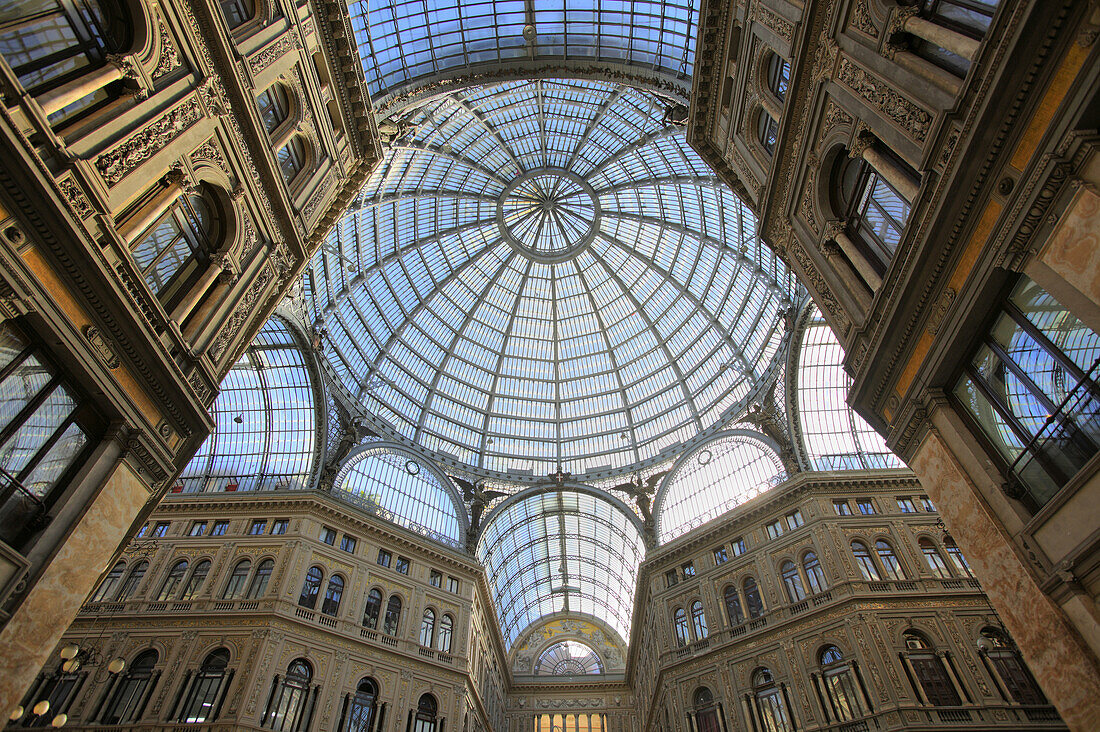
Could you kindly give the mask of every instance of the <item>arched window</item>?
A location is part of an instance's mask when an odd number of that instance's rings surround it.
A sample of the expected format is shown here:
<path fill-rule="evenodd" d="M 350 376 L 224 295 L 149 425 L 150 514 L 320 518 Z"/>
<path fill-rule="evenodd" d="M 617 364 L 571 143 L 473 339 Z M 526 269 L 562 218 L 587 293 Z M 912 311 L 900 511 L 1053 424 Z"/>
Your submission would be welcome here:
<path fill-rule="evenodd" d="M 348 708 L 346 722 L 341 728 L 341 732 L 356 732 L 373 731 L 378 703 L 378 686 L 372 679 L 365 677 L 359 681 L 355 693 L 348 700 Z"/>
<path fill-rule="evenodd" d="M 256 599 L 262 597 L 266 592 L 273 571 L 274 561 L 270 558 L 262 561 L 257 567 L 256 571 L 249 586 L 247 597 L 251 599 Z"/>
<path fill-rule="evenodd" d="M 867 546 L 862 541 L 853 541 L 851 544 L 852 551 L 863 577 L 867 581 L 881 581 L 881 578 Z"/>
<path fill-rule="evenodd" d="M 333 575 L 329 581 L 321 609 L 322 614 L 336 616 L 338 613 L 344 587 L 344 581 L 342 577 L 338 575 Z"/>
<path fill-rule="evenodd" d="M 392 595 L 389 599 L 387 605 L 384 619 L 383 630 L 386 634 L 393 636 L 397 635 L 399 627 L 402 608 L 402 600 L 396 595 Z"/>
<path fill-rule="evenodd" d="M 157 601 L 166 601 L 172 599 L 179 587 L 181 583 L 188 567 L 188 560 L 179 560 L 171 569 L 166 577 L 158 594 Z"/>
<path fill-rule="evenodd" d="M 195 565 L 188 580 L 179 598 L 182 601 L 191 600 L 200 592 L 205 582 L 211 566 L 210 560 L 202 560 Z"/>
<path fill-rule="evenodd" d="M 837 199 L 833 202 L 838 214 L 846 221 L 850 237 L 868 248 L 873 254 L 873 259 L 886 263 L 891 260 L 906 226 L 910 210 L 910 203 L 871 166 L 861 158 L 852 158 L 842 155 L 837 161 L 834 171 L 836 185 L 834 189 Z"/>
<path fill-rule="evenodd" d="M 303 659 L 295 659 L 288 667 L 286 675 L 282 679 L 276 674 L 267 711 L 264 716 L 263 726 L 279 732 L 299 732 L 306 727 L 307 700 L 313 671 L 308 662 Z"/>
<path fill-rule="evenodd" d="M 229 578 L 222 595 L 223 599 L 234 599 L 240 597 L 244 589 L 251 567 L 251 561 L 248 559 L 241 559 L 235 566 Z"/>
<path fill-rule="evenodd" d="M 994 628 L 987 627 L 982 629 L 978 643 L 979 651 L 993 667 L 1003 686 L 1016 703 L 1028 705 L 1043 705 L 1049 703 L 1020 657 L 1019 653 L 1007 636 Z"/>
<path fill-rule="evenodd" d="M 708 629 L 703 606 L 701 602 L 697 600 L 692 604 L 691 609 L 692 624 L 694 633 L 697 640 L 705 639 L 708 635 Z"/>
<path fill-rule="evenodd" d="M 930 704 L 938 706 L 957 706 L 961 704 L 961 699 L 948 674 L 943 661 L 926 638 L 918 633 L 911 631 L 904 633 L 904 640 L 907 651 L 907 659 L 926 698 Z"/>
<path fill-rule="evenodd" d="M 236 29 L 255 16 L 255 8 L 253 0 L 219 0 L 223 16 L 225 17 L 228 26 L 230 30 Z"/>
<path fill-rule="evenodd" d="M 377 629 L 379 617 L 381 611 L 382 595 L 380 591 L 376 588 L 371 590 L 368 594 L 367 600 L 365 605 L 363 619 L 362 623 L 364 627 L 372 629 Z"/>
<path fill-rule="evenodd" d="M 838 721 L 850 721 L 865 714 L 851 666 L 844 658 L 840 650 L 833 644 L 822 649 L 819 655 L 819 663 L 822 668 L 822 678 L 830 708 Z"/>
<path fill-rule="evenodd" d="M 728 585 L 724 591 L 724 598 L 728 619 L 731 627 L 740 625 L 744 620 L 744 614 L 740 597 L 737 588 L 732 585 Z"/>
<path fill-rule="evenodd" d="M 764 606 L 760 592 L 757 583 L 753 577 L 747 577 L 744 581 L 743 586 L 744 596 L 749 618 L 755 618 L 761 616 L 764 611 Z"/>
<path fill-rule="evenodd" d="M 298 603 L 301 606 L 313 610 L 316 606 L 318 596 L 323 577 L 323 573 L 320 567 L 314 566 L 309 569 L 305 578 Z"/>
<path fill-rule="evenodd" d="M 768 732 L 793 732 L 787 707 L 784 697 L 786 691 L 776 685 L 769 669 L 761 668 L 754 673 L 752 683 L 758 714 L 764 730 Z"/>
<path fill-rule="evenodd" d="M 305 167 L 308 157 L 308 149 L 305 140 L 299 135 L 295 135 L 283 146 L 276 153 L 277 162 L 285 182 L 289 187 Z"/>
<path fill-rule="evenodd" d="M 805 598 L 806 594 L 796 565 L 792 562 L 788 560 L 781 565 L 781 576 L 788 599 L 792 602 L 797 602 Z"/>
<path fill-rule="evenodd" d="M 454 622 L 452 616 L 448 614 L 444 614 L 441 619 L 437 643 L 438 650 L 447 653 L 451 652 L 453 628 Z"/>
<path fill-rule="evenodd" d="M 229 651 L 223 647 L 208 654 L 190 685 L 176 721 L 186 723 L 202 723 L 216 720 L 220 705 L 220 700 L 228 686 L 226 682 L 226 671 L 230 656 Z"/>
<path fill-rule="evenodd" d="M 287 119 L 290 113 L 290 100 L 285 86 L 279 83 L 275 83 L 262 92 L 256 99 L 256 103 L 265 128 L 269 135 L 273 134 Z"/>
<path fill-rule="evenodd" d="M 149 564 L 148 560 L 142 560 L 130 570 L 130 571 L 118 592 L 117 601 L 124 601 L 132 597 L 148 568 Z"/>
<path fill-rule="evenodd" d="M 420 645 L 431 648 L 435 630 L 435 614 L 433 610 L 429 608 L 423 613 L 419 639 Z"/>
<path fill-rule="evenodd" d="M 890 544 L 884 540 L 878 540 L 876 543 L 876 550 L 885 575 L 887 579 L 898 580 L 904 580 L 906 576 L 903 569 Z"/>
<path fill-rule="evenodd" d="M 593 648 L 582 642 L 574 640 L 565 640 L 553 643 L 544 649 L 539 655 L 534 666 L 534 674 L 544 676 L 574 676 L 588 674 L 604 674 L 603 662 Z"/>
<path fill-rule="evenodd" d="M 435 698 L 430 694 L 425 694 L 420 697 L 417 708 L 413 732 L 436 732 L 437 728 L 437 710 L 438 706 Z"/>
<path fill-rule="evenodd" d="M 939 578 L 946 579 L 952 577 L 944 560 L 931 540 L 925 537 L 919 540 L 919 546 L 933 575 Z"/>
<path fill-rule="evenodd" d="M 973 576 L 969 565 L 961 551 L 951 537 L 945 537 L 943 541 L 944 547 L 957 573 L 969 577 Z"/>
<path fill-rule="evenodd" d="M 687 614 L 683 608 L 677 608 L 674 613 L 674 628 L 678 647 L 687 646 L 690 642 L 690 633 L 688 625 Z"/>
<path fill-rule="evenodd" d="M 131 247 L 131 256 L 150 289 L 168 310 L 179 301 L 199 275 L 210 254 L 215 251 L 222 225 L 215 206 L 211 204 L 209 194 L 181 196 Z"/>
<path fill-rule="evenodd" d="M 757 115 L 757 127 L 756 131 L 758 141 L 767 153 L 772 154 L 777 140 L 778 130 L 778 125 L 776 120 L 763 108 L 758 108 Z"/>
<path fill-rule="evenodd" d="M 23 87 L 33 96 L 58 88 L 105 64 L 108 55 L 125 53 L 131 45 L 135 19 L 127 12 L 125 3 L 108 0 L 94 0 L 79 3 L 71 0 L 46 0 L 42 2 L 6 2 L 0 18 L 0 51 Z M 101 88 L 71 103 L 63 109 L 50 115 L 50 123 L 57 125 L 113 97 L 109 88 Z M 121 89 L 121 81 L 115 81 L 112 85 Z"/>
<path fill-rule="evenodd" d="M 785 100 L 790 78 L 790 65 L 785 59 L 774 53 L 770 53 L 768 59 L 766 80 L 769 90 L 781 101 Z"/>
<path fill-rule="evenodd" d="M 718 709 L 711 691 L 706 687 L 701 687 L 693 694 L 693 703 L 695 710 L 695 725 L 697 732 L 721 732 Z"/>
<path fill-rule="evenodd" d="M 134 659 L 117 683 L 100 720 L 103 724 L 114 725 L 134 722 L 140 719 L 159 675 L 153 672 L 158 659 L 158 654 L 154 649 L 142 653 Z"/>
<path fill-rule="evenodd" d="M 92 602 L 101 602 L 111 599 L 120 582 L 125 569 L 125 563 L 120 561 L 112 569 L 104 579 L 94 593 L 91 599 Z"/>
<path fill-rule="evenodd" d="M 823 570 L 815 553 L 810 550 L 803 555 L 803 566 L 811 593 L 816 594 L 825 591 L 828 587 Z"/>

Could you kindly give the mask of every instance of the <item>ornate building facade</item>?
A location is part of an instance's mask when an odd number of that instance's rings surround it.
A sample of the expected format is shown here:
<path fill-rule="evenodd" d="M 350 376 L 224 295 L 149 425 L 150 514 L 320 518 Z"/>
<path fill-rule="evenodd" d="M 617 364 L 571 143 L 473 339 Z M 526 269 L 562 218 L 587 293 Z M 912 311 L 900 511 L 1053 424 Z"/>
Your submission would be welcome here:
<path fill-rule="evenodd" d="M 5 391 L 2 535 L 0 539 L 0 705 L 11 708 L 129 530 L 154 507 L 213 426 L 207 411 L 224 376 L 304 266 L 381 154 L 348 18 L 311 3 L 191 3 L 10 3 L 0 21 L 3 36 L 0 192 L 3 385 Z"/>
<path fill-rule="evenodd" d="M 1033 678 L 919 483 L 905 470 L 856 476 L 839 473 L 800 476 L 668 544 L 642 564 L 629 652 L 610 627 L 582 614 L 564 614 L 531 626 L 506 653 L 484 569 L 459 549 L 448 549 L 323 491 L 172 495 L 154 512 L 97 587 L 22 702 L 27 714 L 9 729 L 44 725 L 64 713 L 67 728 L 345 730 L 506 730 L 510 732 L 672 730 L 1001 729 L 1065 729 Z M 127 664 L 118 674 L 106 668 L 116 657 Z M 41 717 L 31 710 L 44 699 L 51 705 Z M 65 671 L 66 657 L 90 662 Z"/>
<path fill-rule="evenodd" d="M 1100 636 L 1096 610 L 1097 407 L 1096 342 L 1100 319 L 1097 267 L 1097 9 L 1095 3 L 983 2 L 900 3 L 856 0 L 815 4 L 711 1 L 703 5 L 689 136 L 701 153 L 756 206 L 765 237 L 805 284 L 846 350 L 845 366 L 854 378 L 851 401 L 926 486 L 1049 695 L 1072 727 L 1088 730 L 1099 726 Z"/>

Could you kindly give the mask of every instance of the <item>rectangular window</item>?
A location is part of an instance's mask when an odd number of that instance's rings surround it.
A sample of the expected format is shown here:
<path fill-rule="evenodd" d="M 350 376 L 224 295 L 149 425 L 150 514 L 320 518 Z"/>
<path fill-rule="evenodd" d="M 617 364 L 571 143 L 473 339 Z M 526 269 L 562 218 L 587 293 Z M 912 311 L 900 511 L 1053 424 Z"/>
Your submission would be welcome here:
<path fill-rule="evenodd" d="M 356 538 L 345 534 L 341 539 L 340 544 L 340 549 L 348 553 L 354 554 L 356 548 L 357 542 Z"/>
<path fill-rule="evenodd" d="M 148 532 L 149 528 L 149 524 L 144 524 L 139 530 L 135 536 L 135 538 L 141 538 L 145 537 Z"/>
<path fill-rule="evenodd" d="M 1100 336 L 1033 281 L 1023 276 L 1003 303 L 996 319 L 953 390 L 953 394 L 1002 463 L 1002 469 L 1031 511 L 1044 505 L 1100 451 Z"/>
<path fill-rule="evenodd" d="M 774 539 L 782 535 L 784 531 L 781 521 L 777 520 L 766 526 L 766 531 L 769 538 Z"/>
<path fill-rule="evenodd" d="M 671 587 L 675 585 L 679 582 L 679 576 L 675 569 L 672 569 L 667 571 L 665 575 L 666 579 L 666 587 Z"/>
<path fill-rule="evenodd" d="M 458 579 L 448 575 L 447 580 L 447 591 L 458 594 L 460 585 Z"/>
<path fill-rule="evenodd" d="M 928 496 L 921 496 L 919 498 L 922 508 L 926 512 L 935 512 L 936 508 Z"/>
<path fill-rule="evenodd" d="M 191 527 L 188 535 L 192 537 L 200 537 L 204 535 L 207 527 L 207 522 L 203 521 L 194 521 Z"/>
<path fill-rule="evenodd" d="M 834 500 L 833 505 L 835 513 L 842 516 L 851 515 L 852 512 L 848 503 L 846 500 Z"/>
<path fill-rule="evenodd" d="M 442 574 L 435 570 L 431 570 L 429 574 L 429 584 L 434 587 L 441 588 L 442 586 Z"/>
<path fill-rule="evenodd" d="M 792 530 L 802 526 L 805 523 L 799 510 L 796 510 L 786 516 L 787 524 L 788 528 Z"/>
<path fill-rule="evenodd" d="M 219 536 L 224 535 L 227 533 L 229 525 L 229 521 L 225 520 L 214 521 L 211 532 L 211 536 Z"/>
<path fill-rule="evenodd" d="M 377 564 L 387 568 L 391 566 L 392 558 L 391 552 L 380 548 L 377 558 Z"/>
<path fill-rule="evenodd" d="M 915 513 L 916 511 L 913 501 L 908 497 L 897 497 L 896 499 L 899 510 L 903 513 Z"/>
<path fill-rule="evenodd" d="M 714 559 L 716 566 L 728 561 L 729 557 L 727 550 L 723 545 L 722 547 L 718 547 L 713 550 Z"/>
<path fill-rule="evenodd" d="M 169 526 L 169 522 L 157 522 L 152 532 L 152 537 L 165 537 Z"/>
<path fill-rule="evenodd" d="M 286 534 L 290 520 L 285 519 L 282 519 L 273 521 L 272 532 L 270 532 L 274 535 Z"/>
<path fill-rule="evenodd" d="M 43 518 L 60 495 L 69 475 L 88 453 L 89 437 L 98 418 L 92 412 L 92 402 L 66 383 L 44 353 L 19 332 L 5 324 L 0 329 L 0 466 L 12 480 L 5 480 L 4 495 L 8 498 L 0 502 L 0 538 L 13 545 L 26 540 L 25 527 Z"/>
<path fill-rule="evenodd" d="M 325 526 L 321 529 L 319 537 L 321 541 L 329 545 L 335 545 L 337 533 L 335 529 Z"/>
<path fill-rule="evenodd" d="M 693 562 L 690 561 L 682 565 L 681 570 L 684 577 L 686 579 L 696 576 L 695 568 Z"/>
<path fill-rule="evenodd" d="M 395 564 L 395 570 L 399 573 L 406 575 L 409 575 L 410 561 L 407 557 L 397 556 Z"/>
<path fill-rule="evenodd" d="M 266 520 L 253 520 L 250 526 L 249 533 L 251 535 L 263 535 L 266 529 Z"/>
<path fill-rule="evenodd" d="M 740 556 L 746 552 L 746 545 L 744 540 L 741 536 L 733 540 L 731 544 L 734 556 Z"/>
<path fill-rule="evenodd" d="M 863 515 L 874 515 L 876 512 L 872 499 L 868 498 L 857 499 L 856 503 L 859 513 Z"/>

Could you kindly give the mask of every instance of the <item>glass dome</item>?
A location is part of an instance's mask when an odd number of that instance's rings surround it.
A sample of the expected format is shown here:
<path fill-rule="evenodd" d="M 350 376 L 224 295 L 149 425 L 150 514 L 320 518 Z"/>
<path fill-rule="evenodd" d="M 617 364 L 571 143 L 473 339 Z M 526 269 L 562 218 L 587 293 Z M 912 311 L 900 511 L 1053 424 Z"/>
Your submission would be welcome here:
<path fill-rule="evenodd" d="M 780 261 L 758 240 L 753 214 L 686 144 L 683 129 L 666 123 L 662 98 L 634 88 L 593 81 L 541 80 L 500 84 L 452 92 L 419 107 L 310 267 L 306 290 L 316 325 L 324 329 L 327 364 L 348 399 L 390 436 L 487 473 L 539 476 L 558 471 L 595 478 L 670 457 L 721 428 L 756 393 L 768 373 L 777 368 L 785 313 L 795 285 Z"/>

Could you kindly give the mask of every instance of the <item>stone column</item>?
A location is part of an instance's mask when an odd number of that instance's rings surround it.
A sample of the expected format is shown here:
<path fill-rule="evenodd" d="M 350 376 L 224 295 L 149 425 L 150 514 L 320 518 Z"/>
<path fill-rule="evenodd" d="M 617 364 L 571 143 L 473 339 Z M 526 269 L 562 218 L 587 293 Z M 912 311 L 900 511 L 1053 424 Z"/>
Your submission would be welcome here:
<path fill-rule="evenodd" d="M 1030 670 L 1071 730 L 1100 730 L 1100 663 L 1058 604 L 1040 589 L 1016 543 L 992 509 L 981 488 L 991 492 L 1001 490 L 984 454 L 978 454 L 972 435 L 948 403 L 942 403 L 932 411 L 929 429 L 909 462 L 982 583 L 983 588 L 1018 645 Z"/>
<path fill-rule="evenodd" d="M 872 297 L 864 283 L 853 269 L 843 257 L 841 250 L 836 244 L 826 243 L 822 249 L 831 267 L 840 279 L 845 289 L 857 303 L 861 312 L 861 319 L 871 307 Z"/>
<path fill-rule="evenodd" d="M 182 177 L 172 175 L 163 189 L 148 203 L 119 225 L 118 232 L 125 243 L 129 245 L 134 243 L 142 233 L 162 216 L 186 191 L 186 187 Z"/>
<path fill-rule="evenodd" d="M 56 113 L 69 105 L 115 81 L 121 80 L 125 75 L 121 67 L 113 63 L 108 63 L 73 80 L 42 93 L 35 98 L 46 116 Z"/>
<path fill-rule="evenodd" d="M 200 278 L 192 287 L 187 294 L 173 310 L 170 318 L 178 324 L 184 323 L 188 316 L 214 283 L 227 269 L 230 263 L 225 255 L 214 255 Z"/>
<path fill-rule="evenodd" d="M 901 27 L 905 31 L 922 39 L 972 62 L 980 48 L 980 41 L 951 30 L 916 15 L 911 15 L 905 19 Z"/>
<path fill-rule="evenodd" d="M 849 152 L 850 157 L 860 157 L 866 162 L 902 196 L 910 204 L 915 200 L 919 191 L 919 184 L 913 182 L 907 173 L 900 165 L 877 149 L 876 140 L 869 132 L 859 136 L 854 146 Z"/>
<path fill-rule="evenodd" d="M 859 274 L 863 281 L 872 292 L 876 292 L 882 284 L 882 279 L 869 259 L 846 233 L 846 223 L 842 221 L 835 221 L 826 224 L 824 235 L 835 242 Z"/>

